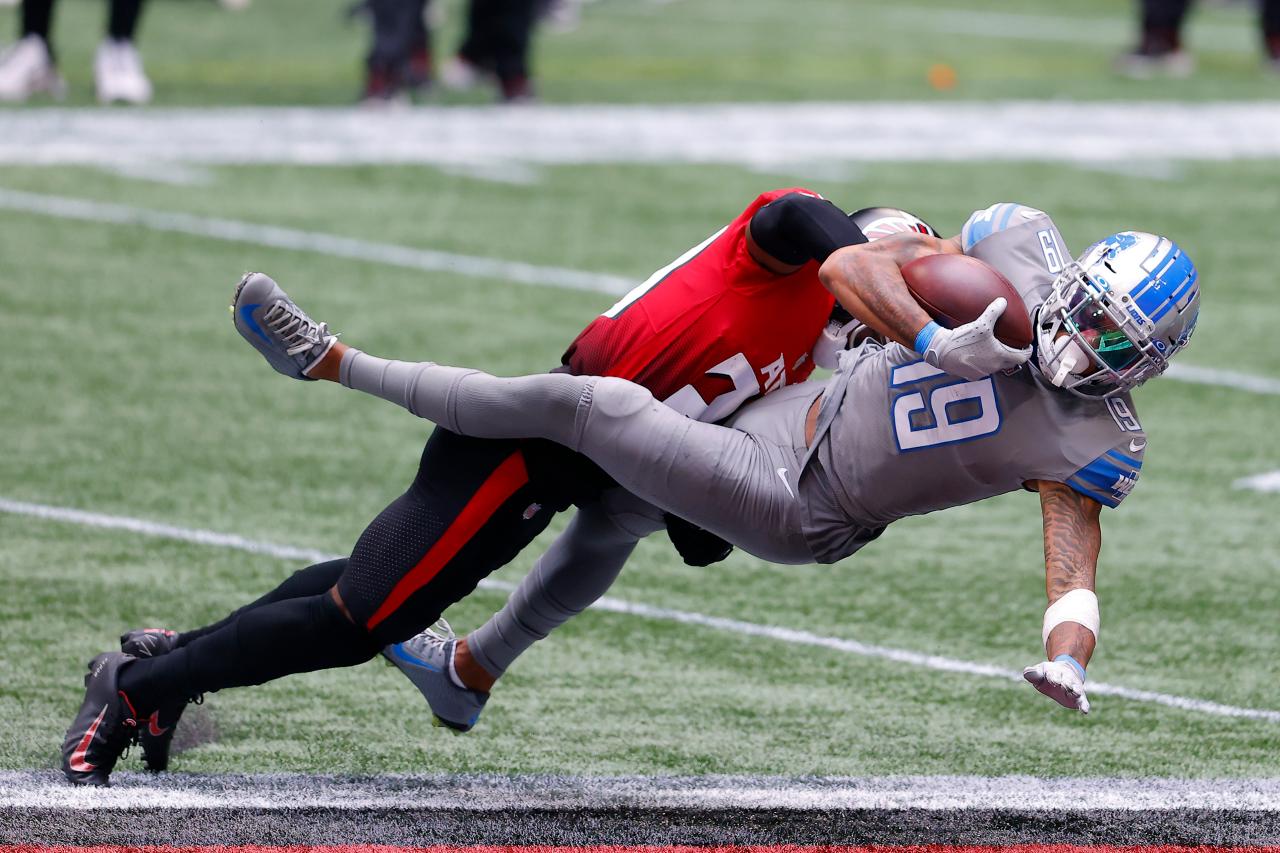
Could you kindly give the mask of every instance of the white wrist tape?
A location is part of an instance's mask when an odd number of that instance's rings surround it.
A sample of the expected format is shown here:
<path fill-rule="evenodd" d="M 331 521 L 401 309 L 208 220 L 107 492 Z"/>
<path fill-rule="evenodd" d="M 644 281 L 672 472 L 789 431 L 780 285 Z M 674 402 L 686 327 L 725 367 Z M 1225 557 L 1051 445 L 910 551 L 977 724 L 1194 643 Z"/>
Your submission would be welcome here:
<path fill-rule="evenodd" d="M 1099 634 L 1100 624 L 1099 606 L 1097 596 L 1093 591 L 1085 589 L 1073 589 L 1062 596 L 1046 609 L 1044 616 L 1042 634 L 1042 640 L 1047 649 L 1047 643 L 1052 630 L 1064 622 L 1073 622 L 1081 625 L 1094 634 L 1096 640 Z"/>
<path fill-rule="evenodd" d="M 849 336 L 853 329 L 860 324 L 856 320 L 842 325 L 839 321 L 830 321 L 816 341 L 813 348 L 811 356 L 815 365 L 822 368 L 834 369 L 838 366 L 839 354 L 849 348 Z"/>

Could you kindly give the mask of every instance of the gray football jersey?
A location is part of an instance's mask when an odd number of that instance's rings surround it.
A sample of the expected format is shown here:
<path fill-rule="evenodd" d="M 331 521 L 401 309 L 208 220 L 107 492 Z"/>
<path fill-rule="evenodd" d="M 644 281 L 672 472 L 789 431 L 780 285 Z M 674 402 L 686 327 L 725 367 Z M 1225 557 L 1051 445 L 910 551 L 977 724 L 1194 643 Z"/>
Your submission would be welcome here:
<path fill-rule="evenodd" d="M 1085 400 L 1050 386 L 1032 365 L 975 381 L 961 380 L 923 362 L 918 354 L 897 344 L 882 346 L 872 342 L 846 354 L 827 387 L 816 437 L 801 479 L 801 496 L 806 505 L 805 538 L 821 562 L 832 562 L 854 552 L 896 519 L 974 502 L 1018 489 L 1031 479 L 1062 482 L 1107 506 L 1117 506 L 1136 484 L 1147 440 L 1128 394 L 1105 401 Z M 1059 232 L 1046 214 L 1020 205 L 1000 204 L 974 214 L 961 232 L 965 252 L 995 267 L 1011 281 L 1032 312 L 1043 302 L 1069 256 Z"/>

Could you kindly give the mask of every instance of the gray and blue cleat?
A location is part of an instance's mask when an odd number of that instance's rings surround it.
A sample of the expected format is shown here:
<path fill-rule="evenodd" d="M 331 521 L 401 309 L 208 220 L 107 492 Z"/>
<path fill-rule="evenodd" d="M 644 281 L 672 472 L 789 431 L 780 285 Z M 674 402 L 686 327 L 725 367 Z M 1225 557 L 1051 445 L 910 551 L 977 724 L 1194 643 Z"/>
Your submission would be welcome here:
<path fill-rule="evenodd" d="M 337 335 L 330 334 L 327 324 L 314 321 L 292 301 L 273 279 L 263 273 L 247 273 L 238 284 L 231 309 L 235 326 L 242 336 L 262 354 L 275 370 L 291 378 L 312 381 L 307 372 L 327 354 L 337 340 Z"/>
<path fill-rule="evenodd" d="M 449 728 L 458 733 L 467 732 L 477 723 L 489 694 L 457 686 L 450 676 L 449 669 L 457 640 L 449 629 L 447 623 L 442 620 L 437 625 L 444 624 L 444 633 L 434 626 L 404 642 L 387 646 L 381 651 L 385 658 L 403 672 L 425 698 L 433 714 L 435 725 Z"/>

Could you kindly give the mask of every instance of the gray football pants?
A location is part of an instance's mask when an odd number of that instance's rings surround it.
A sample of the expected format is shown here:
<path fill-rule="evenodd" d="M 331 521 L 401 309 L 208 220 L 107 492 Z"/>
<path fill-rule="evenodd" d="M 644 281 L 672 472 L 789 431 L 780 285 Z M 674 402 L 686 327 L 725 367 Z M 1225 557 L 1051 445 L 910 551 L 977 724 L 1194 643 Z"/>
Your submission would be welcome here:
<path fill-rule="evenodd" d="M 537 561 L 498 613 L 468 635 L 468 647 L 474 659 L 490 674 L 500 678 L 515 659 L 535 643 L 601 598 L 618 576 L 639 540 L 663 527 L 662 511 L 618 487 L 603 492 L 599 500 L 581 506 L 566 528 Z"/>
<path fill-rule="evenodd" d="M 761 419 L 755 432 L 749 406 L 731 428 L 693 421 L 658 402 L 647 389 L 623 379 L 550 374 L 502 379 L 474 370 L 424 363 L 387 361 L 350 349 L 344 354 L 339 375 L 342 385 L 384 398 L 455 432 L 481 438 L 547 438 L 588 456 L 625 489 L 657 506 L 705 528 L 758 557 L 775 563 L 804 564 L 815 562 L 802 533 L 803 508 L 795 497 L 804 451 L 802 434 L 805 412 L 818 390 L 801 386 L 767 409 L 774 417 Z"/>

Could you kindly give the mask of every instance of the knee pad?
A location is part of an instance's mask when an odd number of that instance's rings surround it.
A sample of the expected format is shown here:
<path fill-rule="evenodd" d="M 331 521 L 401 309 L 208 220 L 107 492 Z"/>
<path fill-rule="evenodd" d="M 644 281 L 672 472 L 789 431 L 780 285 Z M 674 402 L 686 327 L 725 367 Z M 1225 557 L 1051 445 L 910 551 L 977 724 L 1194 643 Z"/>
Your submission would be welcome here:
<path fill-rule="evenodd" d="M 591 393 L 591 413 L 608 418 L 627 418 L 655 403 L 655 399 L 649 390 L 632 382 L 616 377 L 601 377 L 593 383 Z"/>

